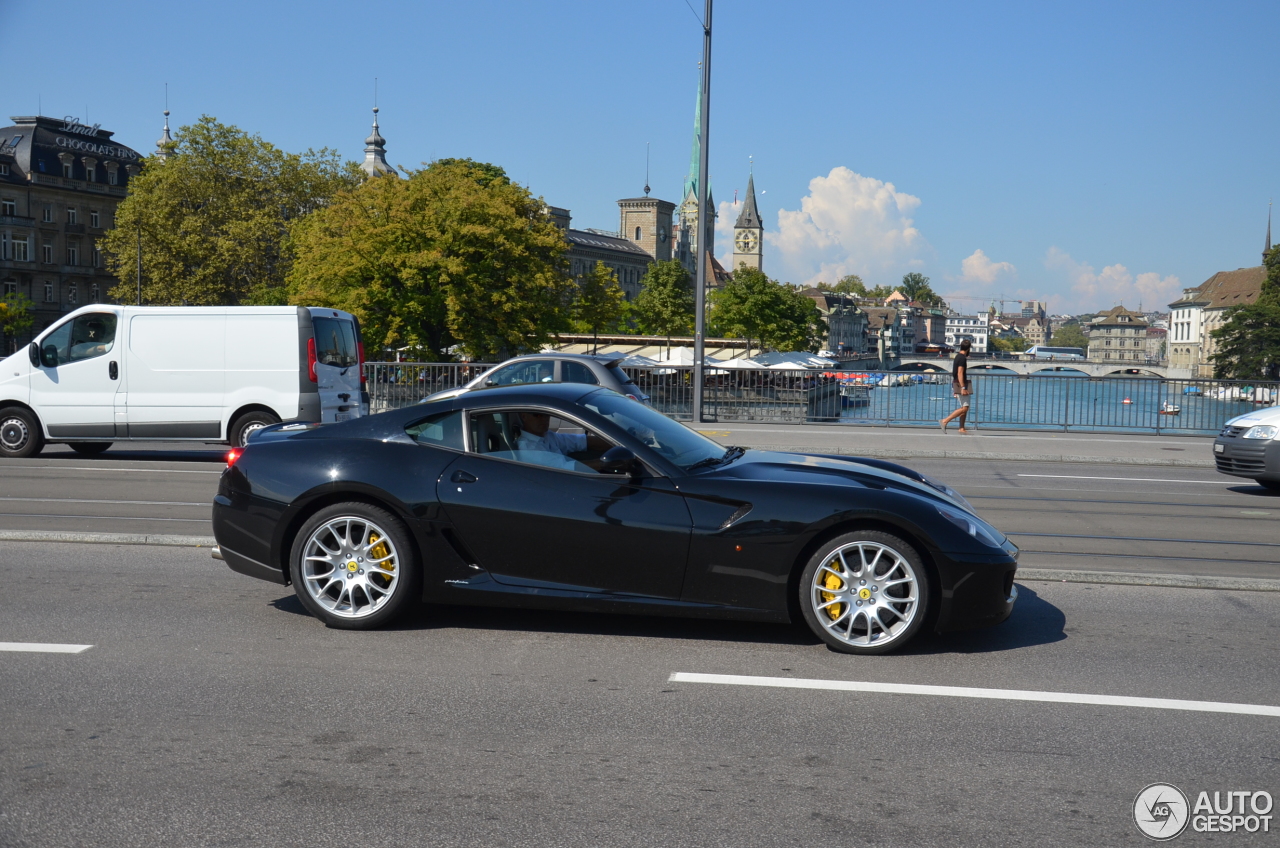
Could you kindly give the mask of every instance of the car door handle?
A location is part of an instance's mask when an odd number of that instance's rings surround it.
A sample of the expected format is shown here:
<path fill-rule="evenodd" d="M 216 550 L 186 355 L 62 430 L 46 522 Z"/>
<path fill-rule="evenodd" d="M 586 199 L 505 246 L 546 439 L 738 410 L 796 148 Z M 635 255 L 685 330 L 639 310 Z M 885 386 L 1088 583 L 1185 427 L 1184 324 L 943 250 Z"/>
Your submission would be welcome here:
<path fill-rule="evenodd" d="M 109 364 L 109 378 L 112 380 L 118 380 L 118 363 L 115 361 L 110 361 Z"/>
<path fill-rule="evenodd" d="M 478 478 L 468 472 L 461 470 L 455 470 L 450 479 L 455 483 L 470 483 L 477 482 Z"/>

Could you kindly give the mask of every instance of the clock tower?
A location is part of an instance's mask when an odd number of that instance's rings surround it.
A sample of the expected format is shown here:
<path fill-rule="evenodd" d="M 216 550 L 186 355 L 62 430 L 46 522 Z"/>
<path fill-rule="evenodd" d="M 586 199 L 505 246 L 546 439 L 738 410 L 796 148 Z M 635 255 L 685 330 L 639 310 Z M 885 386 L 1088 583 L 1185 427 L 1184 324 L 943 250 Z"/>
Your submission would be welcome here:
<path fill-rule="evenodd" d="M 763 225 L 757 209 L 752 174 L 749 178 L 745 201 L 734 226 L 734 236 L 731 273 L 736 271 L 742 264 L 758 270 L 762 269 Z"/>

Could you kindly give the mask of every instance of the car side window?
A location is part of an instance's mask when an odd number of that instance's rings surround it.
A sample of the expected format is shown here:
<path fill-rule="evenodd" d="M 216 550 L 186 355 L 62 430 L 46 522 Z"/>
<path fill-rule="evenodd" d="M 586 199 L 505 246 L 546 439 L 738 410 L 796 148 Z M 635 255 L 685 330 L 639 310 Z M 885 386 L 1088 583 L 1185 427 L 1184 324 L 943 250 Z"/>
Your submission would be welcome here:
<path fill-rule="evenodd" d="M 41 361 L 44 366 L 52 368 L 72 362 L 93 358 L 103 355 L 113 349 L 116 331 L 117 316 L 113 313 L 92 313 L 79 316 L 62 324 L 40 342 Z"/>
<path fill-rule="evenodd" d="M 484 385 L 489 386 L 511 385 L 544 382 L 552 382 L 554 378 L 554 362 L 550 360 L 534 360 L 514 363 L 485 374 Z"/>
<path fill-rule="evenodd" d="M 598 384 L 598 379 L 592 370 L 583 363 L 574 361 L 563 361 L 561 365 L 562 371 L 562 382 L 571 383 Z"/>
<path fill-rule="evenodd" d="M 471 450 L 476 453 L 526 464 L 590 474 L 601 473 L 593 465 L 599 458 L 603 441 L 599 436 L 574 422 L 550 415 L 544 411 L 531 409 L 523 410 L 510 410 L 473 412 L 470 418 Z"/>
<path fill-rule="evenodd" d="M 406 426 L 405 430 L 409 437 L 420 444 L 436 447 L 440 447 L 459 451 L 464 450 L 462 416 L 462 411 L 452 411 L 439 414 Z"/>

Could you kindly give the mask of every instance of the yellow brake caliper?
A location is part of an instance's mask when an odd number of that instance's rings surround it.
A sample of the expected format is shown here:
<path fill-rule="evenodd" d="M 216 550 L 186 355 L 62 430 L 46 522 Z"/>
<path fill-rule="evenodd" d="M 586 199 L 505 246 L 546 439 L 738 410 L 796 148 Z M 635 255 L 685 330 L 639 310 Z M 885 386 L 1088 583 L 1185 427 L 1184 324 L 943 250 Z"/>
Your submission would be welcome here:
<path fill-rule="evenodd" d="M 380 543 L 380 537 L 376 534 L 371 534 L 369 540 L 372 546 L 368 552 L 372 558 L 379 559 L 388 556 L 390 552 L 385 543 Z M 395 565 L 394 560 L 390 560 L 378 564 L 378 567 L 386 571 L 394 571 Z M 370 580 L 375 576 L 381 578 L 377 583 L 385 588 L 390 583 L 391 578 L 385 575 L 371 575 Z"/>
<path fill-rule="evenodd" d="M 822 584 L 829 590 L 838 591 L 844 587 L 844 583 L 840 577 L 828 570 Z M 825 612 L 832 621 L 839 619 L 843 611 L 844 603 L 830 605 L 825 608 Z M 820 592 L 824 602 L 828 602 L 837 597 L 831 592 Z M 834 560 L 827 565 L 835 564 Z"/>

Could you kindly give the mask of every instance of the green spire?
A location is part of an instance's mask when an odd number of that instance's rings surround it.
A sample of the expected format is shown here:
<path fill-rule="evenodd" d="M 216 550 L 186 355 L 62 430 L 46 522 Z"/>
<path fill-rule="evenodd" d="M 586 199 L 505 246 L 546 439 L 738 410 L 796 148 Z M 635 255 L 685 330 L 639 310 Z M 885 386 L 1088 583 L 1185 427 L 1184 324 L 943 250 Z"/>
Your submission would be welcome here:
<path fill-rule="evenodd" d="M 696 197 L 697 190 L 701 142 L 700 130 L 701 126 L 702 78 L 700 63 L 699 64 L 699 75 L 695 108 L 693 140 L 689 172 L 685 179 L 681 200 L 688 198 L 692 191 Z"/>

